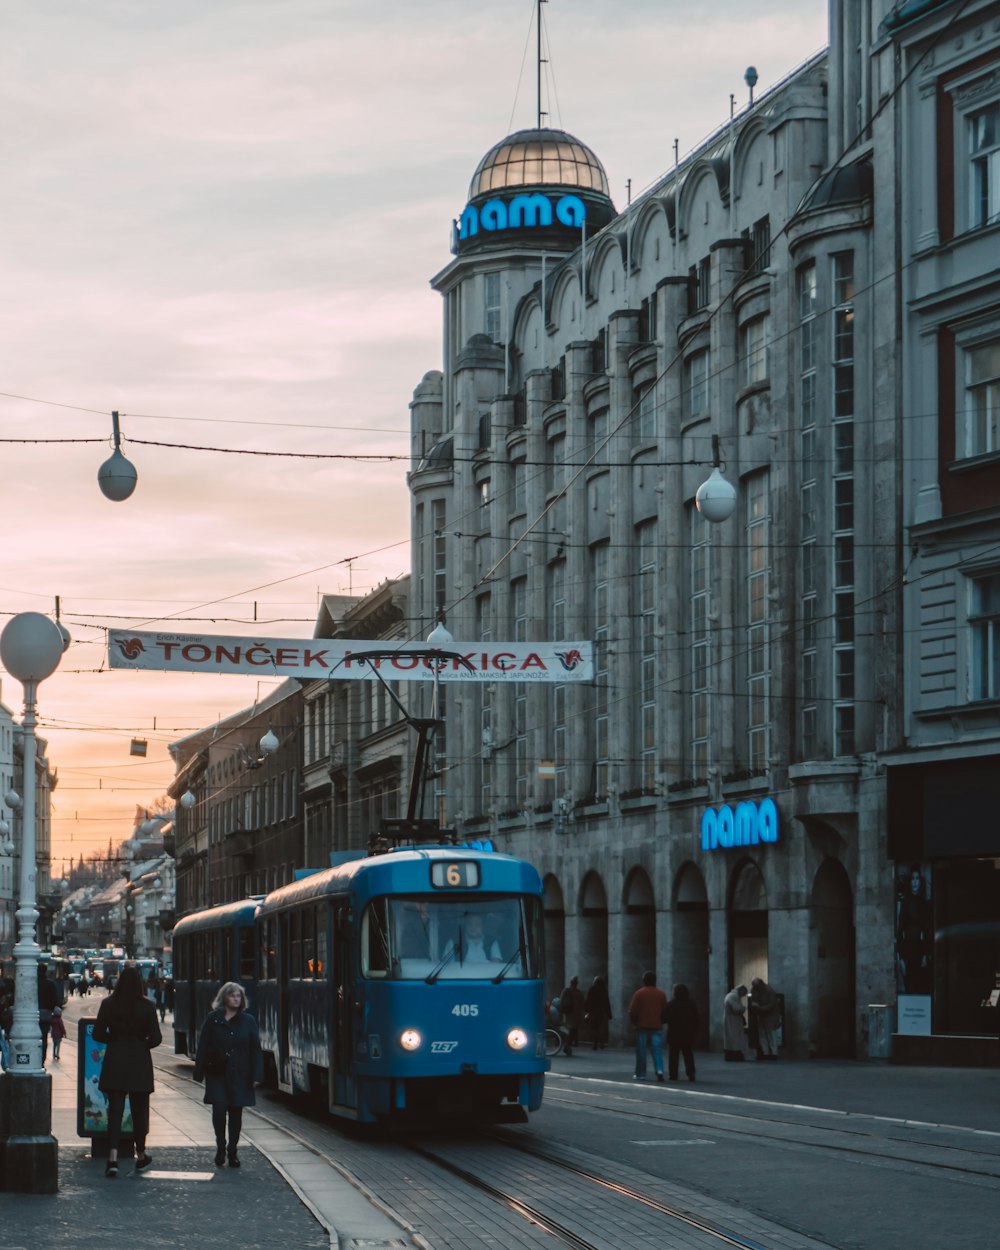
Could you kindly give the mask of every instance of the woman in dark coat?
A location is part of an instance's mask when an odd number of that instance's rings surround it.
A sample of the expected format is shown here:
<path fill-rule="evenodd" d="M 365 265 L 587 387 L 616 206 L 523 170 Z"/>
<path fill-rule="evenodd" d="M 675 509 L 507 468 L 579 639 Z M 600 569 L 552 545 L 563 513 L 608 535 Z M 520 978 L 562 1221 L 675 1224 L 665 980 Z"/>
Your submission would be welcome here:
<path fill-rule="evenodd" d="M 135 966 L 127 966 L 122 969 L 112 993 L 101 1003 L 93 1030 L 94 1041 L 107 1043 L 98 1088 L 108 1096 L 108 1159 L 104 1176 L 116 1179 L 124 1103 L 127 1095 L 130 1103 L 136 1152 L 136 1171 L 141 1171 L 153 1163 L 145 1148 L 149 1125 L 149 1100 L 154 1089 L 153 1068 L 150 1051 L 161 1043 L 161 1034 L 154 1005 L 145 996 L 141 974 Z"/>
<path fill-rule="evenodd" d="M 587 991 L 585 999 L 585 1021 L 589 1025 L 594 1050 L 604 1049 L 608 1041 L 609 1025 L 612 1015 L 609 995 L 604 978 L 596 976 Z"/>
<path fill-rule="evenodd" d="M 666 1016 L 668 1053 L 668 1071 L 670 1080 L 677 1080 L 679 1073 L 679 1059 L 683 1056 L 686 1075 L 689 1081 L 694 1081 L 696 1073 L 693 1046 L 697 1034 L 699 1019 L 697 1008 L 690 996 L 688 988 L 685 984 L 678 984 L 673 987 L 672 997 L 668 1004 Z"/>
<path fill-rule="evenodd" d="M 213 1001 L 213 1009 L 201 1029 L 195 1059 L 194 1080 L 205 1081 L 204 1103 L 212 1105 L 212 1119 L 216 1140 L 215 1164 L 222 1167 L 228 1155 L 229 1167 L 240 1167 L 237 1151 L 242 1125 L 243 1108 L 255 1105 L 254 1083 L 263 1080 L 263 1059 L 256 1020 L 246 1010 L 246 993 L 242 986 L 232 981 L 221 986 Z M 227 1118 L 229 1135 L 226 1141 Z"/>

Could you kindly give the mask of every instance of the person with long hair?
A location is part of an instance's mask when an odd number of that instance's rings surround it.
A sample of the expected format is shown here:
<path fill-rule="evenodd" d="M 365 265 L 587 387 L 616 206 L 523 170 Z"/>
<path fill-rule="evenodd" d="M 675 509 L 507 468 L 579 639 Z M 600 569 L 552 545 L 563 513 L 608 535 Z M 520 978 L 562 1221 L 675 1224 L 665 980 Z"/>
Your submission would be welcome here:
<path fill-rule="evenodd" d="M 93 1031 L 94 1040 L 107 1043 L 99 1080 L 99 1089 L 108 1095 L 108 1155 L 105 1176 L 111 1180 L 118 1177 L 118 1157 L 125 1100 L 128 1096 L 131 1109 L 136 1156 L 135 1170 L 140 1172 L 149 1167 L 153 1159 L 145 1152 L 148 1132 L 150 1096 L 154 1089 L 153 1065 L 150 1052 L 163 1041 L 154 1006 L 145 995 L 141 974 L 136 967 L 127 965 L 122 969 L 112 992 L 101 1003 Z"/>
<path fill-rule="evenodd" d="M 255 1105 L 254 1083 L 263 1080 L 263 1058 L 256 1019 L 247 1012 L 246 992 L 239 983 L 225 982 L 219 989 L 212 1003 L 212 1010 L 202 1027 L 195 1056 L 194 1081 L 205 1081 L 204 1103 L 212 1105 L 212 1120 L 216 1141 L 215 1165 L 222 1167 L 228 1158 L 229 1167 L 240 1168 L 237 1148 L 241 1133 L 243 1108 Z"/>

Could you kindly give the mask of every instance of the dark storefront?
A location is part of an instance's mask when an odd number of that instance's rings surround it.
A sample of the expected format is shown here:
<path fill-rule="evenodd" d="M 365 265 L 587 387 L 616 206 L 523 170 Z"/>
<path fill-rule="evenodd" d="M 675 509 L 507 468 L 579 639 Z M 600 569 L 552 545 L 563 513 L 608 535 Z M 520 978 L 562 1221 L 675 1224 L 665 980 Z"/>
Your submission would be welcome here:
<path fill-rule="evenodd" d="M 1000 1026 L 1000 828 L 1000 755 L 891 767 L 888 772 L 888 855 L 895 861 L 897 893 L 896 918 L 897 1030 L 893 1043 L 893 1057 L 902 1062 L 997 1063 Z"/>

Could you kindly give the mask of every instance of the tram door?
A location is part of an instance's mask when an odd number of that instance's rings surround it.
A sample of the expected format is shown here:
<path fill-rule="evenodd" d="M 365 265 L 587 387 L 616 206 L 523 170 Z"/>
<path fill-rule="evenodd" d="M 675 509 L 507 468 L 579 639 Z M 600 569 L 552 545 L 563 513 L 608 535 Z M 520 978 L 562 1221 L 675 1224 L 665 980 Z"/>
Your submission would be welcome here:
<path fill-rule="evenodd" d="M 333 1024 L 332 1033 L 334 1102 L 343 1105 L 353 1104 L 353 1090 L 350 1075 L 350 1064 L 352 1049 L 351 1022 L 351 1004 L 352 996 L 350 980 L 351 961 L 350 954 L 350 929 L 347 900 L 334 902 L 332 920 L 332 934 L 331 985 L 333 1005 Z"/>

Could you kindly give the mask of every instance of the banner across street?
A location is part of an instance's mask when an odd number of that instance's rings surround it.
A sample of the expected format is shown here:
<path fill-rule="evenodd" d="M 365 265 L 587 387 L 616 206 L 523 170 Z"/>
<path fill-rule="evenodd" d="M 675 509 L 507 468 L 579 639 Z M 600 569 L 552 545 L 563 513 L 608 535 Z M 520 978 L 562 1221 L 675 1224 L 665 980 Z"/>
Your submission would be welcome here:
<path fill-rule="evenodd" d="M 388 681 L 420 681 L 541 682 L 585 682 L 593 679 L 592 643 L 588 641 L 492 643 L 451 642 L 441 651 L 424 643 L 393 643 L 383 640 L 274 639 L 251 637 L 112 631 L 108 634 L 108 662 L 112 669 L 149 670 L 351 680 L 377 680 L 375 669 Z"/>

